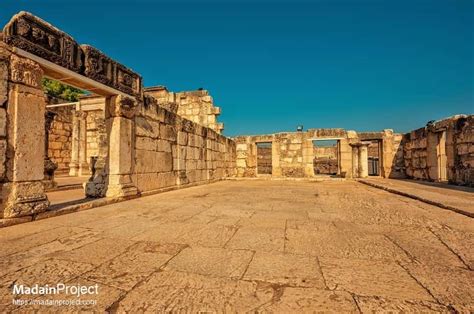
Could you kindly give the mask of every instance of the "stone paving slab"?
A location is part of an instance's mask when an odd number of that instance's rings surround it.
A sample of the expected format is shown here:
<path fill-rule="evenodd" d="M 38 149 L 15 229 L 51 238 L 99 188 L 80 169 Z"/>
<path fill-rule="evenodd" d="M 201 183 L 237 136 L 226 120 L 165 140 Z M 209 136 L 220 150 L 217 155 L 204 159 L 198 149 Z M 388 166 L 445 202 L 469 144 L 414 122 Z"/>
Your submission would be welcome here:
<path fill-rule="evenodd" d="M 455 310 L 468 313 L 474 311 L 473 257 L 474 253 L 474 225 L 471 218 L 424 203 L 352 181 L 324 182 L 251 180 L 247 181 L 227 181 L 139 198 L 92 209 L 0 229 L 0 312 L 77 312 L 81 311 L 158 312 L 321 312 L 448 312 Z M 27 284 L 55 284 L 60 282 L 99 286 L 99 294 L 93 297 L 97 304 L 60 307 L 12 304 L 12 299 L 26 298 L 10 292 L 15 281 Z M 26 299 L 59 301 L 75 299 L 90 301 L 91 295 L 78 297 L 61 295 L 37 295 Z"/>

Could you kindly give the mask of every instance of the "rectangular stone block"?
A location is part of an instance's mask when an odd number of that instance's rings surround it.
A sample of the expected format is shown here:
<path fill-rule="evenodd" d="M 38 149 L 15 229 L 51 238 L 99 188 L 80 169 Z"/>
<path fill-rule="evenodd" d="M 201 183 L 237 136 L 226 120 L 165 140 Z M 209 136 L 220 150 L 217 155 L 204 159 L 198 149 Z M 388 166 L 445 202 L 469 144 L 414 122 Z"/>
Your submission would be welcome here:
<path fill-rule="evenodd" d="M 10 181 L 33 181 L 42 180 L 44 176 L 44 142 L 45 138 L 44 123 L 44 98 L 42 90 L 12 83 L 9 94 L 8 103 L 9 136 L 8 140 L 8 144 L 11 149 L 11 157 L 8 162 L 8 166 L 7 176 Z"/>
<path fill-rule="evenodd" d="M 135 144 L 135 148 L 137 149 L 144 150 L 155 151 L 157 147 L 156 140 L 153 139 L 148 137 L 136 137 Z"/>

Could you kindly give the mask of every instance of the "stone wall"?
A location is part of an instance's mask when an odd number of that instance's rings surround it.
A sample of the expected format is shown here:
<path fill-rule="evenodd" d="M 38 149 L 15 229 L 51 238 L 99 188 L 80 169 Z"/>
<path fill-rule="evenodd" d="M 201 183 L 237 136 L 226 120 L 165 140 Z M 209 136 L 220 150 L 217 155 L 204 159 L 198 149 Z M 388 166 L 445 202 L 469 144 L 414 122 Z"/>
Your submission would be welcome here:
<path fill-rule="evenodd" d="M 145 88 L 145 94 L 152 96 L 157 99 L 159 105 L 164 108 L 200 125 L 211 129 L 219 133 L 223 132 L 224 124 L 218 122 L 217 118 L 221 111 L 219 107 L 214 106 L 213 100 L 208 91 L 201 89 L 193 91 L 175 92 L 169 92 L 165 86 L 157 86 L 153 87 Z"/>
<path fill-rule="evenodd" d="M 460 115 L 434 122 L 429 123 L 424 127 L 413 131 L 404 135 L 402 143 L 404 162 L 404 171 L 409 178 L 431 181 L 446 181 L 456 184 L 474 186 L 474 116 Z"/>
<path fill-rule="evenodd" d="M 55 174 L 65 174 L 69 172 L 69 164 L 71 161 L 72 137 L 72 118 L 74 110 L 73 106 L 65 106 L 63 107 L 55 107 L 46 109 L 49 111 L 55 113 L 54 119 L 51 125 L 49 134 L 48 155 L 50 158 L 58 167 L 55 172 Z"/>
<path fill-rule="evenodd" d="M 159 106 L 153 97 L 147 96 L 144 104 L 140 106 L 138 113 L 135 119 L 135 152 L 133 182 L 141 193 L 178 185 L 184 185 L 209 182 L 234 175 L 235 165 L 235 143 L 231 140 L 210 129 L 183 118 L 176 114 Z"/>

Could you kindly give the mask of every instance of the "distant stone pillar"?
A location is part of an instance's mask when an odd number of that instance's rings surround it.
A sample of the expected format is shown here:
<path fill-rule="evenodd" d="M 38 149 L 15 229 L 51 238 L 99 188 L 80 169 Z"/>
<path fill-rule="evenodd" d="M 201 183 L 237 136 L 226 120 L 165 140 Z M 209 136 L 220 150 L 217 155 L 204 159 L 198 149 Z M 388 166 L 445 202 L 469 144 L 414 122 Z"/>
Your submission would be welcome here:
<path fill-rule="evenodd" d="M 50 111 L 46 111 L 45 116 L 45 134 L 44 157 L 44 183 L 45 189 L 49 189 L 53 188 L 57 185 L 54 180 L 54 171 L 58 168 L 57 164 L 52 161 L 48 155 L 49 141 L 49 137 L 50 129 L 56 113 Z"/>
<path fill-rule="evenodd" d="M 359 145 L 357 144 L 351 144 L 352 150 L 352 177 L 355 178 L 359 177 Z"/>
<path fill-rule="evenodd" d="M 131 196 L 136 195 L 138 192 L 131 179 L 132 169 L 132 156 L 134 148 L 133 133 L 134 118 L 138 105 L 137 100 L 133 98 L 120 95 L 111 97 L 109 101 L 106 105 L 106 122 L 109 132 L 109 166 L 108 183 L 106 197 Z"/>
<path fill-rule="evenodd" d="M 31 60 L 17 56 L 12 54 L 10 59 L 7 110 L 8 131 L 7 136 L 7 145 L 6 180 L 2 187 L 3 211 L 3 218 L 11 218 L 25 216 L 45 211 L 49 205 L 43 186 L 44 170 L 45 126 L 45 101 L 41 83 L 43 72 L 39 65 Z"/>
<path fill-rule="evenodd" d="M 80 122 L 79 117 L 81 112 L 77 110 L 75 110 L 73 115 L 72 138 L 71 157 L 71 161 L 69 165 L 70 170 L 69 171 L 69 175 L 72 176 L 78 176 L 79 174 L 79 150 L 80 128 Z"/>
<path fill-rule="evenodd" d="M 368 177 L 368 147 L 369 143 L 361 143 L 360 147 L 359 145 L 358 156 L 359 172 L 359 176 L 360 178 L 364 178 Z"/>
<path fill-rule="evenodd" d="M 90 174 L 89 166 L 87 160 L 87 117 L 88 113 L 84 111 L 80 111 L 78 114 L 79 122 L 79 143 L 78 148 L 79 152 L 78 153 L 79 157 L 78 164 L 78 175 L 81 176 Z"/>

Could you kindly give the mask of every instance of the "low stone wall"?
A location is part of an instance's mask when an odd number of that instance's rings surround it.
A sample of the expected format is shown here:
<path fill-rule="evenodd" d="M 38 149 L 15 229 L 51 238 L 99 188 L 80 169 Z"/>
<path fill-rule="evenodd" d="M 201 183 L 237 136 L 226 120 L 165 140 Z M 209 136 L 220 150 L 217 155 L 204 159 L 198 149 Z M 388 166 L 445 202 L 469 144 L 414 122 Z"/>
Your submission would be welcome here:
<path fill-rule="evenodd" d="M 234 175 L 235 165 L 235 144 L 231 139 L 227 138 L 208 128 L 203 127 L 157 105 L 156 100 L 147 96 L 144 104 L 140 106 L 139 111 L 135 119 L 135 152 L 133 182 L 140 192 L 147 192 L 171 186 L 213 181 Z"/>
<path fill-rule="evenodd" d="M 450 183 L 474 186 L 474 116 L 459 115 L 453 117 L 430 123 L 424 127 L 413 131 L 404 135 L 403 139 L 404 163 L 404 170 L 409 178 L 431 181 L 449 181 Z"/>

